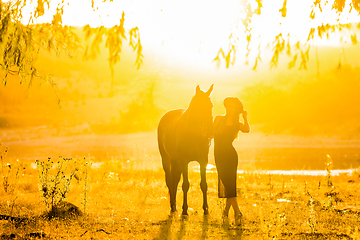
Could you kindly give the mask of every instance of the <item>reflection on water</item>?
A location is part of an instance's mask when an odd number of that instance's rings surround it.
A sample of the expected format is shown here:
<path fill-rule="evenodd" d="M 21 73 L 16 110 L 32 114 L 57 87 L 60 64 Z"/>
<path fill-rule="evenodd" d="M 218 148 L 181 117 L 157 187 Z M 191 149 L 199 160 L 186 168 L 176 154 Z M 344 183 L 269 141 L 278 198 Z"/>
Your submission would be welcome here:
<path fill-rule="evenodd" d="M 326 170 L 322 170 L 253 170 L 249 171 L 245 170 L 240 170 L 236 171 L 240 174 L 243 174 L 248 172 L 260 174 L 283 175 L 300 175 L 321 176 L 325 176 L 328 174 Z M 358 171 L 358 169 L 331 169 L 331 175 L 336 176 L 340 174 L 346 174 L 351 175 L 354 171 Z M 141 168 L 137 166 L 133 166 L 134 164 L 129 160 L 119 160 L 120 163 L 123 169 L 150 169 L 148 168 Z M 189 171 L 200 172 L 200 165 L 194 162 L 189 163 Z M 206 168 L 207 173 L 217 173 L 216 166 L 212 164 L 208 164 Z M 105 162 L 92 162 L 91 168 L 96 169 L 100 168 Z M 37 167 L 35 163 L 31 163 L 31 168 L 36 169 Z M 114 173 L 110 173 L 110 175 Z"/>
<path fill-rule="evenodd" d="M 255 170 L 250 172 L 255 173 L 262 174 L 281 175 L 302 175 L 321 176 L 325 176 L 328 174 L 326 170 Z M 358 169 L 334 169 L 336 170 L 331 170 L 331 173 L 333 176 L 341 174 L 347 174 L 351 175 L 353 172 L 357 170 Z M 208 164 L 206 169 L 208 173 L 214 173 L 216 172 L 216 168 L 217 167 L 212 164 Z M 200 168 L 199 165 L 193 165 L 191 169 L 196 172 L 200 172 Z M 249 171 L 241 170 L 236 171 L 240 174 L 242 174 L 247 172 Z"/>
<path fill-rule="evenodd" d="M 326 170 L 270 170 L 268 171 L 258 171 L 259 173 L 264 174 L 272 174 L 277 175 L 275 174 L 282 175 L 305 175 L 320 176 L 324 176 L 328 174 Z M 339 170 L 332 170 L 331 173 L 333 176 L 341 174 L 347 174 L 351 175 L 353 171 L 356 171 L 356 169 L 343 169 Z M 238 170 L 238 173 L 243 173 L 246 171 L 240 170 Z"/>

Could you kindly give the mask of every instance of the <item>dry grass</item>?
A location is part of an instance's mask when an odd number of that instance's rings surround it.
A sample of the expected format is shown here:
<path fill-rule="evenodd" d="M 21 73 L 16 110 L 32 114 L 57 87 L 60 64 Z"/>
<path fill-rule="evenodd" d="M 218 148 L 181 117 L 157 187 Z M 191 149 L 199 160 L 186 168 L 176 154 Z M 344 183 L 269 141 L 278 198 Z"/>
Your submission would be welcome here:
<path fill-rule="evenodd" d="M 232 214 L 228 223 L 221 220 L 221 210 L 225 203 L 217 198 L 217 173 L 207 173 L 210 216 L 203 217 L 199 173 L 190 172 L 189 217 L 183 218 L 177 214 L 169 215 L 170 210 L 163 170 L 144 170 L 124 169 L 122 161 L 112 160 L 103 164 L 98 168 L 92 168 L 88 171 L 86 206 L 86 214 L 76 219 L 56 219 L 48 220 L 36 218 L 23 224 L 0 219 L 0 235 L 7 236 L 14 234 L 20 239 L 25 239 L 34 233 L 44 233 L 45 239 L 191 239 L 305 239 L 359 239 L 360 233 L 357 227 L 360 223 L 360 196 L 359 187 L 360 181 L 358 171 L 351 175 L 331 176 L 332 187 L 327 186 L 327 177 L 313 176 L 303 176 L 261 175 L 251 171 L 238 176 L 238 201 L 244 216 L 243 226 L 235 226 Z M 46 210 L 39 189 L 39 182 L 36 168 L 32 169 L 30 165 L 22 164 L 18 179 L 12 179 L 13 191 L 6 193 L 0 182 L 0 214 L 29 218 L 40 215 Z M 70 191 L 66 200 L 78 206 L 84 211 L 84 195 L 85 177 L 80 175 L 79 180 L 73 179 Z M 181 210 L 182 197 L 180 181 L 177 202 Z"/>

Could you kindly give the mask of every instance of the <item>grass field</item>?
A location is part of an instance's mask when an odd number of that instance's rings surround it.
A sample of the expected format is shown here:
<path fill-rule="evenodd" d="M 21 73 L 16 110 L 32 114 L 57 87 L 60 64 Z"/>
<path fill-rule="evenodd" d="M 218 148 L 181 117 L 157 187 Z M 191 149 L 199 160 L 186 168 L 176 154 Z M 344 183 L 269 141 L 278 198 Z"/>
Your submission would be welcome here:
<path fill-rule="evenodd" d="M 89 168 L 87 181 L 83 176 L 72 180 L 71 189 L 65 200 L 74 204 L 82 210 L 86 207 L 84 215 L 74 219 L 48 219 L 36 218 L 46 210 L 39 188 L 38 171 L 29 163 L 11 163 L 14 169 L 19 169 L 18 174 L 11 175 L 14 171 L 7 171 L 1 176 L 12 176 L 8 180 L 8 192 L 4 191 L 4 177 L 0 186 L 0 214 L 33 219 L 25 223 L 17 224 L 7 220 L 0 220 L 0 234 L 3 238 L 12 237 L 19 239 L 26 239 L 30 236 L 41 236 L 45 239 L 276 239 L 360 239 L 359 227 L 360 223 L 360 174 L 357 170 L 351 175 L 305 176 L 261 175 L 251 171 L 238 175 L 238 201 L 244 217 L 242 226 L 236 226 L 231 212 L 228 222 L 220 218 L 224 202 L 217 197 L 217 173 L 207 173 L 208 195 L 210 214 L 205 217 L 202 212 L 202 196 L 200 188 L 200 175 L 192 170 L 189 175 L 190 180 L 189 201 L 189 217 L 179 217 L 182 202 L 181 181 L 179 185 L 177 203 L 179 213 L 171 215 L 163 170 L 138 170 L 123 166 L 123 161 L 113 159 Z"/>
<path fill-rule="evenodd" d="M 282 175 L 273 175 L 256 170 L 277 169 L 299 169 L 317 169 L 326 170 L 326 154 L 333 157 L 333 169 L 353 167 L 358 170 L 359 143 L 355 141 L 347 141 L 336 138 L 306 138 L 264 135 L 256 133 L 242 137 L 234 142 L 239 154 L 239 168 L 245 170 L 237 178 L 238 200 L 244 218 L 241 226 L 235 225 L 232 211 L 228 221 L 222 219 L 221 213 L 226 203 L 217 197 L 217 173 L 212 171 L 207 172 L 209 212 L 208 216 L 203 216 L 202 205 L 202 194 L 200 188 L 200 175 L 197 171 L 197 163 L 191 163 L 189 168 L 190 189 L 188 194 L 189 202 L 189 216 L 185 217 L 180 216 L 182 203 L 181 180 L 178 188 L 177 203 L 178 213 L 171 214 L 164 174 L 156 145 L 156 132 L 121 135 L 110 135 L 78 134 L 64 136 L 57 134 L 49 134 L 50 129 L 35 128 L 24 131 L 5 130 L 0 133 L 3 141 L 1 153 L 3 157 L 0 174 L 0 232 L 1 239 L 25 239 L 42 237 L 44 239 L 360 239 L 360 170 L 353 171 L 351 175 L 345 174 L 335 175 L 330 168 L 327 176 Z M 63 200 L 76 205 L 84 214 L 76 218 L 55 218 L 49 219 L 41 217 L 49 208 L 44 202 L 43 193 L 34 159 L 44 160 L 50 157 L 56 162 L 59 155 L 70 157 L 82 164 L 87 162 L 92 164 L 80 167 L 77 176 L 72 178 L 69 191 Z M 5 220 L 2 216 L 10 216 L 27 221 L 20 222 Z M 9 149 L 6 158 L 4 154 L 5 146 Z M 213 163 L 212 154 L 209 154 L 209 162 Z M 64 178 L 69 177 L 69 173 L 65 173 Z"/>

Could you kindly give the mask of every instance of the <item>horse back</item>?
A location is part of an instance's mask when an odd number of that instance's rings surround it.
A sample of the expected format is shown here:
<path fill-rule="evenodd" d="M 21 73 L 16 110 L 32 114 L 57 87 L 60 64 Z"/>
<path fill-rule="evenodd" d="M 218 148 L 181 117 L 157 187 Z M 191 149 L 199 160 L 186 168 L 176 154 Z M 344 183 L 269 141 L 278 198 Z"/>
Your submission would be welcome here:
<path fill-rule="evenodd" d="M 160 152 L 160 154 L 164 157 L 165 155 L 170 156 L 174 155 L 176 151 L 176 144 L 177 126 L 179 121 L 181 117 L 185 111 L 185 109 L 177 109 L 169 111 L 161 118 L 161 119 L 158 126 L 158 144 Z"/>
<path fill-rule="evenodd" d="M 207 162 L 207 157 L 209 149 L 209 138 L 203 135 L 199 126 L 193 124 L 188 118 L 189 116 L 184 109 L 177 109 L 167 112 L 161 119 L 158 128 L 158 142 L 159 150 L 164 162 L 165 159 L 183 159 L 180 161 L 191 162 L 189 161 Z"/>

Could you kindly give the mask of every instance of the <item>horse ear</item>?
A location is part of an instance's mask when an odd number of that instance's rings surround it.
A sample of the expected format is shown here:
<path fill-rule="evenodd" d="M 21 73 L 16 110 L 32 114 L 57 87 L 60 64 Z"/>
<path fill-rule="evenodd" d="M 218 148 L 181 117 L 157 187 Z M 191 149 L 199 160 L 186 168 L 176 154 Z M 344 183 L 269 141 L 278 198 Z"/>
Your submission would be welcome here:
<path fill-rule="evenodd" d="M 206 94 L 210 96 L 211 92 L 212 94 L 214 84 L 212 84 L 209 89 L 206 93 Z"/>
<path fill-rule="evenodd" d="M 196 94 L 197 94 L 201 91 L 199 85 L 197 85 L 196 90 Z"/>

